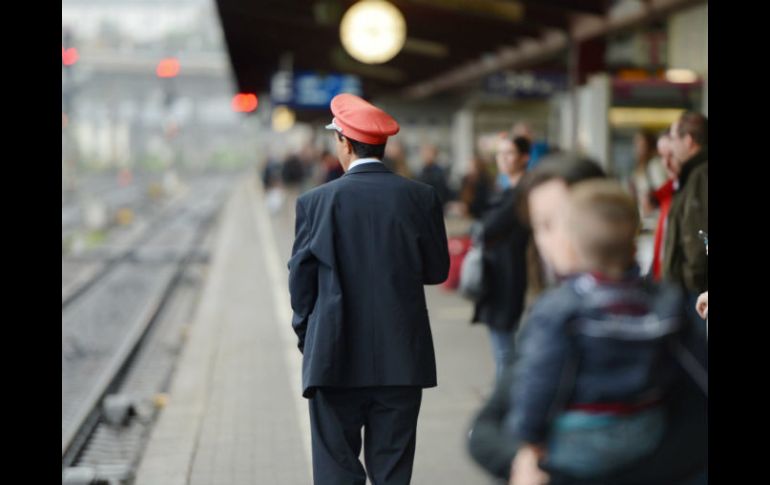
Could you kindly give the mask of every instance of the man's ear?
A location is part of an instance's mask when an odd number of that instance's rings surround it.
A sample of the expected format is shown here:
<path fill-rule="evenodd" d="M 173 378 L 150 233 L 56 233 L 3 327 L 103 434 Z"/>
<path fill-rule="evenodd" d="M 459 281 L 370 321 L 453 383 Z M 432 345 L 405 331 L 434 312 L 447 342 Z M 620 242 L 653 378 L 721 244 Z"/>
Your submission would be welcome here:
<path fill-rule="evenodd" d="M 347 138 L 343 138 L 345 145 L 345 149 L 347 154 L 353 154 L 353 150 L 352 145 L 348 139 Z"/>
<path fill-rule="evenodd" d="M 690 149 L 696 146 L 696 143 L 691 134 L 685 134 L 683 138 L 685 145 L 689 149 Z"/>

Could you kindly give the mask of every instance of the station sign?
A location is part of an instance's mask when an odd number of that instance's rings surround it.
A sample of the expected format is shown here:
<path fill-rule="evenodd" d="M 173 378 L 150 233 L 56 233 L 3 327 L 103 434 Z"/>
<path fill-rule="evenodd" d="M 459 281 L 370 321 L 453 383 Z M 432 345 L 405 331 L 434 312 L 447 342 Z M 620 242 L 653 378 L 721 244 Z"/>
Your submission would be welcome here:
<path fill-rule="evenodd" d="M 528 71 L 502 71 L 487 76 L 484 81 L 484 91 L 490 94 L 513 98 L 547 98 L 556 93 L 567 89 L 567 79 L 564 73 L 548 73 Z"/>
<path fill-rule="evenodd" d="M 286 71 L 279 71 L 273 77 L 271 83 L 271 101 L 275 104 L 286 105 L 298 109 L 328 108 L 332 98 L 341 93 L 349 93 L 362 96 L 362 85 L 359 76 L 339 74 L 323 74 L 311 71 L 297 71 L 293 73 Z"/>

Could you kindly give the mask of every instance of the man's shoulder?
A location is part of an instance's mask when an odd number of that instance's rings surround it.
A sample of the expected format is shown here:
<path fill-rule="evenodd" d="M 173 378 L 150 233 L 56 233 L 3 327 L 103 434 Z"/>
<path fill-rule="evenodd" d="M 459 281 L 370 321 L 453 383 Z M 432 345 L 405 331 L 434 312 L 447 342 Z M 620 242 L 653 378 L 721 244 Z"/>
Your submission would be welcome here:
<path fill-rule="evenodd" d="M 694 168 L 689 177 L 683 191 L 686 199 L 689 200 L 695 198 L 702 198 L 705 194 L 704 190 L 707 190 L 708 186 L 708 161 L 706 161 Z"/>
<path fill-rule="evenodd" d="M 394 174 L 396 179 L 398 183 L 409 189 L 427 194 L 430 194 L 434 189 L 431 185 L 421 181 L 404 177 Z"/>
<path fill-rule="evenodd" d="M 708 159 L 693 169 L 691 176 L 692 179 L 707 178 L 708 176 Z"/>
<path fill-rule="evenodd" d="M 400 192 L 408 192 L 421 194 L 424 197 L 430 198 L 432 194 L 435 190 L 433 186 L 422 181 L 408 178 L 392 172 L 378 174 L 378 180 L 381 181 L 383 190 L 396 190 Z M 347 190 L 355 186 L 355 182 L 352 179 L 340 185 L 340 190 Z"/>
<path fill-rule="evenodd" d="M 317 204 L 322 201 L 331 199 L 336 195 L 354 194 L 358 192 L 358 185 L 353 178 L 348 178 L 344 176 L 307 191 L 298 198 L 298 203 L 304 207 Z M 418 197 L 430 201 L 436 190 L 429 184 L 407 178 L 394 173 L 386 173 L 382 179 L 382 183 L 380 187 L 380 191 L 396 191 L 402 194 L 407 193 L 417 194 Z"/>
<path fill-rule="evenodd" d="M 304 206 L 326 198 L 334 192 L 343 182 L 342 177 L 325 183 L 309 190 L 298 197 L 298 202 Z"/>

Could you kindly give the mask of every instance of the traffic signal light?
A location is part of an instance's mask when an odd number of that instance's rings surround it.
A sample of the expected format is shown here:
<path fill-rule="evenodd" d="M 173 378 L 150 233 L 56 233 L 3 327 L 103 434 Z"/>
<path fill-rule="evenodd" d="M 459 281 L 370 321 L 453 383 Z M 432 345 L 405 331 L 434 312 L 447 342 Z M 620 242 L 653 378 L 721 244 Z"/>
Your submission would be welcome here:
<path fill-rule="evenodd" d="M 258 99 L 256 95 L 252 93 L 240 93 L 233 97 L 232 104 L 233 111 L 246 113 L 250 112 L 255 111 L 258 105 Z"/>
<path fill-rule="evenodd" d="M 72 47 L 65 49 L 62 45 L 62 63 L 66 66 L 72 66 L 77 62 L 79 58 L 79 54 L 76 48 Z"/>
<path fill-rule="evenodd" d="M 180 64 L 177 58 L 167 58 L 160 61 L 156 69 L 156 73 L 158 77 L 163 78 L 173 78 L 177 76 L 180 70 Z"/>

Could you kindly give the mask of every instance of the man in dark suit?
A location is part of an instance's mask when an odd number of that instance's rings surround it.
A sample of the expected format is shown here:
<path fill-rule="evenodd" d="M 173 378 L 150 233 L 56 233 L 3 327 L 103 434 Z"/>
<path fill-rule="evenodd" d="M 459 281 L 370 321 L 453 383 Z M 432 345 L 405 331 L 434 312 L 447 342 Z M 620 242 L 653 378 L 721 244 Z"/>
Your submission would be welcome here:
<path fill-rule="evenodd" d="M 396 121 L 388 114 L 356 96 L 342 93 L 330 102 L 334 120 L 326 128 L 334 130 L 337 155 L 346 175 L 302 195 L 297 201 L 295 242 L 289 265 L 289 286 L 294 314 L 292 323 L 303 355 L 303 396 L 309 399 L 311 425 L 314 484 L 364 485 L 367 476 L 359 459 L 362 427 L 364 431 L 364 456 L 370 479 L 374 485 L 410 483 L 415 447 L 416 428 L 423 388 L 436 386 L 436 365 L 423 284 L 441 284 L 448 275 L 449 257 L 441 202 L 433 187 L 395 175 L 381 162 L 387 138 L 400 130 Z"/>

